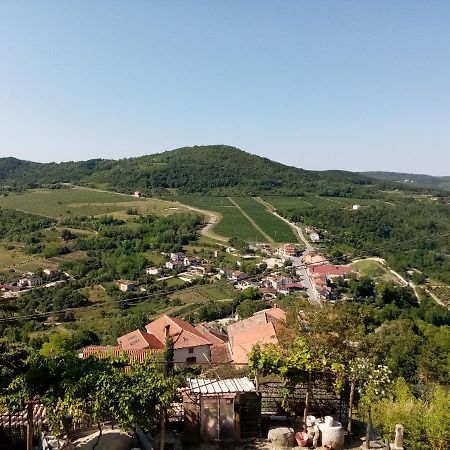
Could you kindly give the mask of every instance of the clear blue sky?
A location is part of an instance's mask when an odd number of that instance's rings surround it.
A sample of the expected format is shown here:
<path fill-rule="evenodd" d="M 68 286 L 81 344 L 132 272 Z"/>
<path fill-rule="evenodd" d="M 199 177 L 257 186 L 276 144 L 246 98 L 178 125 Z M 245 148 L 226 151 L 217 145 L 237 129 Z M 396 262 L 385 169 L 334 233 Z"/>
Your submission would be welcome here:
<path fill-rule="evenodd" d="M 158 1 L 70 0 L 1 0 L 0 5 L 0 156 L 12 156 L 39 161 L 129 157 L 163 151 L 186 145 L 226 143 L 289 164 L 310 169 L 386 170 L 450 175 L 450 1 L 378 0 L 293 1 L 263 0 Z"/>

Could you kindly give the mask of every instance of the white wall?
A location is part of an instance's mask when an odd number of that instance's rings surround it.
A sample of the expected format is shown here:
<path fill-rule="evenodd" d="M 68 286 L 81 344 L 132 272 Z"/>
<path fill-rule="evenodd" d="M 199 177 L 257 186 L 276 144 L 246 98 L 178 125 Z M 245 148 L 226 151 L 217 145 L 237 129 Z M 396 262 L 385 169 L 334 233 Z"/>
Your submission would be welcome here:
<path fill-rule="evenodd" d="M 196 363 L 206 363 L 210 362 L 210 346 L 208 345 L 193 347 L 193 353 L 189 353 L 188 348 L 176 349 L 174 351 L 174 362 L 186 362 L 186 359 L 192 357 L 196 357 Z"/>

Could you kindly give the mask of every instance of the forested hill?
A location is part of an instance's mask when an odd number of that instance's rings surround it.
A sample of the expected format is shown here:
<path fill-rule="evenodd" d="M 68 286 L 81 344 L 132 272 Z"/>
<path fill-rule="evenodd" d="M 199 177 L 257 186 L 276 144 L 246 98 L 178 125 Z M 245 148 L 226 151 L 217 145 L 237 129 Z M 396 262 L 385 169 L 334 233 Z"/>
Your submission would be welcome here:
<path fill-rule="evenodd" d="M 381 180 L 386 181 L 400 183 L 403 185 L 416 186 L 426 188 L 444 190 L 450 191 L 450 176 L 433 176 L 421 174 L 415 174 L 392 172 L 375 171 L 371 172 L 363 172 L 362 174 Z"/>
<path fill-rule="evenodd" d="M 174 189 L 186 193 L 204 193 L 220 195 L 240 194 L 245 195 L 277 194 L 284 195 L 299 195 L 310 192 L 326 195 L 354 196 L 367 194 L 374 185 L 378 188 L 392 187 L 389 182 L 377 181 L 365 175 L 342 171 L 310 171 L 288 166 L 251 154 L 230 146 L 215 145 L 187 147 L 152 155 L 118 160 L 104 160 L 98 159 L 78 162 L 50 163 L 38 163 L 8 158 L 0 158 L 0 185 L 18 189 L 64 182 L 93 186 L 125 192 L 141 191 L 148 195 Z"/>

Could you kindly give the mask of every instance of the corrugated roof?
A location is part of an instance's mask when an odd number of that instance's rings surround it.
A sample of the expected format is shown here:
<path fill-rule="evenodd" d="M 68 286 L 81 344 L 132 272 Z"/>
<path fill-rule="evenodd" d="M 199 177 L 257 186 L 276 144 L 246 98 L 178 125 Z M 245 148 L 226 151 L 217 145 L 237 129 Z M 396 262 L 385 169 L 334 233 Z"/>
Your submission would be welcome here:
<path fill-rule="evenodd" d="M 221 380 L 213 379 L 208 379 L 192 378 L 188 379 L 190 389 L 193 393 L 210 394 L 235 393 L 250 392 L 257 390 L 256 389 L 252 381 L 247 377 L 237 378 Z"/>

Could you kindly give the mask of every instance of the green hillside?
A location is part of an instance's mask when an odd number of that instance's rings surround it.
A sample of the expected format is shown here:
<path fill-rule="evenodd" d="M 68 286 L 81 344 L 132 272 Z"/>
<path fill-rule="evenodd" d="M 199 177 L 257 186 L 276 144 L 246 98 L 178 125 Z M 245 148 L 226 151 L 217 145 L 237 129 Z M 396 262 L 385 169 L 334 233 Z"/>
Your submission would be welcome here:
<path fill-rule="evenodd" d="M 413 174 L 405 173 L 373 171 L 375 172 L 366 172 L 362 174 L 384 181 L 395 182 L 404 185 L 435 189 L 446 190 L 450 191 L 450 176 L 433 176 L 421 174 Z"/>
<path fill-rule="evenodd" d="M 375 186 L 382 188 L 383 183 L 363 175 L 350 172 L 338 171 L 316 172 L 288 166 L 243 151 L 233 147 L 221 145 L 187 147 L 152 155 L 119 160 L 103 160 L 97 159 L 78 162 L 50 163 L 38 163 L 8 158 L 0 158 L 0 185 L 13 190 L 59 183 L 73 183 L 90 186 L 100 186 L 104 188 L 129 193 L 138 189 L 146 194 L 161 194 L 175 189 L 181 193 L 207 193 L 213 195 L 261 195 L 265 194 L 296 195 L 313 192 L 325 195 L 336 195 L 347 196 L 368 195 L 369 188 Z"/>

